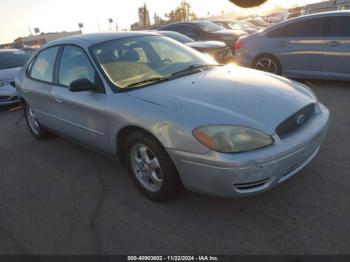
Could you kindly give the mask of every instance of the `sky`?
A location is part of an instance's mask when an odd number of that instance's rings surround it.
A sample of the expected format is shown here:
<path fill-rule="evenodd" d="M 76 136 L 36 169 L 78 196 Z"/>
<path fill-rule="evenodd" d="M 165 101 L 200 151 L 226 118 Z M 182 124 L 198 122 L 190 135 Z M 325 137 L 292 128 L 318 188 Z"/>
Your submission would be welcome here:
<path fill-rule="evenodd" d="M 146 3 L 150 11 L 151 20 L 155 12 L 162 17 L 177 6 L 182 0 L 96 0 L 92 1 L 80 0 L 4 0 L 1 4 L 0 29 L 0 43 L 7 43 L 11 42 L 17 37 L 29 35 L 30 30 L 36 27 L 42 32 L 47 32 L 70 31 L 78 30 L 78 23 L 84 23 L 84 33 L 104 31 L 108 31 L 110 27 L 108 20 L 110 18 L 117 22 L 120 29 L 129 29 L 131 23 L 138 22 L 138 7 Z M 244 10 L 235 6 L 227 0 L 187 0 L 192 6 L 194 12 L 199 16 L 206 16 L 209 11 L 212 14 L 219 14 L 222 10 L 226 12 L 236 12 L 241 14 Z M 287 7 L 314 2 L 318 0 L 270 0 L 261 7 L 254 9 L 254 12 L 260 12 L 272 8 L 277 5 Z"/>

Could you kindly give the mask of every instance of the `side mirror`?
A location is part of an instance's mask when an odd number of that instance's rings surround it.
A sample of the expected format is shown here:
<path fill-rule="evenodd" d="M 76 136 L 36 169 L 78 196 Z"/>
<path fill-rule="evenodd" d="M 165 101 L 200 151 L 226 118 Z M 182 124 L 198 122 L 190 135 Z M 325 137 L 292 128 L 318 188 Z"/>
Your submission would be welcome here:
<path fill-rule="evenodd" d="M 81 79 L 79 79 L 74 81 L 70 84 L 69 89 L 72 92 L 77 92 L 90 91 L 94 91 L 95 89 L 95 85 L 89 80 L 85 78 Z"/>

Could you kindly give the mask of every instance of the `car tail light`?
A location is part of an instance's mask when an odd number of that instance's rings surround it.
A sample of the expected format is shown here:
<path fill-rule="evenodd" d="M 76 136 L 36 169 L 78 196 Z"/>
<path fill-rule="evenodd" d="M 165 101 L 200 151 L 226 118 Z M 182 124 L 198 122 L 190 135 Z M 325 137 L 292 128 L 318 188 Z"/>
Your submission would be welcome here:
<path fill-rule="evenodd" d="M 243 47 L 243 43 L 241 41 L 237 41 L 234 46 L 236 50 L 241 49 Z"/>

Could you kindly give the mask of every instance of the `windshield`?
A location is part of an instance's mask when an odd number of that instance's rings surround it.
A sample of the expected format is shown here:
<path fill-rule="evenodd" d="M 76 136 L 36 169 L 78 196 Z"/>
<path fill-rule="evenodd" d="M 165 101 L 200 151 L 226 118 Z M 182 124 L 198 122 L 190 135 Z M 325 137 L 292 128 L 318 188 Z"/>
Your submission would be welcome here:
<path fill-rule="evenodd" d="M 0 70 L 12 68 L 21 67 L 25 64 L 28 59 L 29 59 L 30 55 L 23 51 L 7 51 L 3 52 L 0 52 Z"/>
<path fill-rule="evenodd" d="M 193 50 L 174 40 L 161 36 L 140 36 L 115 40 L 96 45 L 92 47 L 92 52 L 98 63 L 110 81 L 118 88 L 129 88 L 137 83 L 142 83 L 146 84 L 151 82 L 147 80 L 159 80 L 168 78 L 180 71 L 195 65 L 211 64 L 216 63 L 211 59 L 200 53 Z"/>
<path fill-rule="evenodd" d="M 216 24 L 212 22 L 208 21 L 204 21 L 202 22 L 197 22 L 195 23 L 199 28 L 205 32 L 210 32 L 222 30 L 222 28 Z"/>

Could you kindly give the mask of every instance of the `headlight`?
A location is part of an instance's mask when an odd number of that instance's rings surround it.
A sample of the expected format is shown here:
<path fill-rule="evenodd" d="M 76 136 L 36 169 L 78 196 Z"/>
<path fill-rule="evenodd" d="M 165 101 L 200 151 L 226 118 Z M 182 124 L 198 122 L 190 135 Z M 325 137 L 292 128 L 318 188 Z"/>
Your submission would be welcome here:
<path fill-rule="evenodd" d="M 193 130 L 193 136 L 201 143 L 210 149 L 217 152 L 226 153 L 234 153 L 245 152 L 254 150 L 269 146 L 274 143 L 272 137 L 254 129 L 237 126 L 221 125 L 214 125 L 210 126 L 206 126 L 197 128 Z"/>
<path fill-rule="evenodd" d="M 9 82 L 0 80 L 0 87 L 4 86 L 9 84 Z"/>

